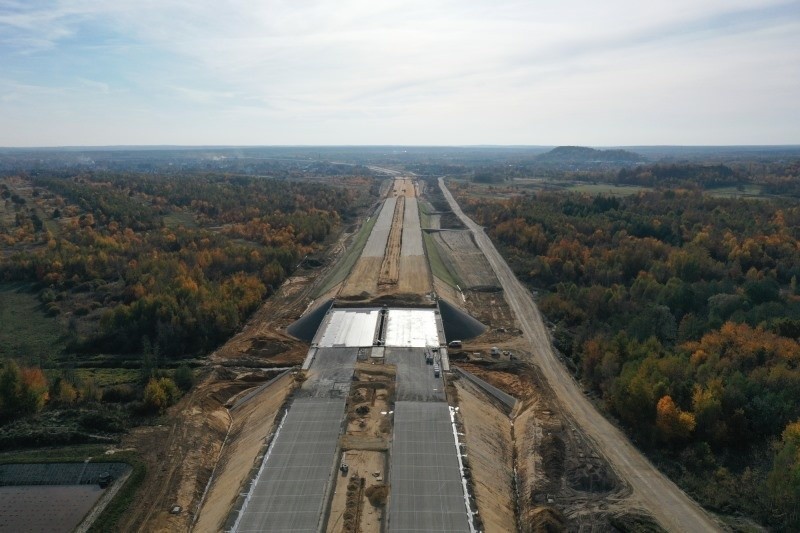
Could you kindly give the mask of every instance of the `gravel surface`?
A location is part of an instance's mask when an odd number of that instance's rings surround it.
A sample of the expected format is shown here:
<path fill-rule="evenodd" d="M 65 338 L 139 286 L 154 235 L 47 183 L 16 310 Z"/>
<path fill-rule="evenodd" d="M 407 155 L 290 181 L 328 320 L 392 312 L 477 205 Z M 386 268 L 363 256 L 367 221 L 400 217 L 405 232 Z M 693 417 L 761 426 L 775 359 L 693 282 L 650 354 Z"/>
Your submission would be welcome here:
<path fill-rule="evenodd" d="M 401 257 L 416 256 L 423 256 L 424 252 L 417 198 L 406 198 L 403 227 Z"/>

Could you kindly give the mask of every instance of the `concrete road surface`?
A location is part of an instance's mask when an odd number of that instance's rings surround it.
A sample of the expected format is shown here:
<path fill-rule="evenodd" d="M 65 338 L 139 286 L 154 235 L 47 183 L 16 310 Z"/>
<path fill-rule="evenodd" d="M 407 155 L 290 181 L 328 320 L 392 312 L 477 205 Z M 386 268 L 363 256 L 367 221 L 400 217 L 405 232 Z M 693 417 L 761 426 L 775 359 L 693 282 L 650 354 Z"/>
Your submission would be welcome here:
<path fill-rule="evenodd" d="M 331 481 L 346 400 L 342 399 L 299 399 L 293 402 L 269 452 L 260 470 L 234 529 L 236 533 L 259 532 L 306 532 L 319 530 L 326 498 Z"/>
<path fill-rule="evenodd" d="M 405 198 L 404 210 L 403 229 L 401 247 L 401 257 L 420 256 L 424 256 L 423 242 L 421 230 L 421 226 L 417 198 Z"/>
<path fill-rule="evenodd" d="M 377 220 L 363 249 L 361 257 L 383 257 L 385 253 L 387 242 L 392 224 L 397 198 L 391 197 L 385 200 L 380 212 Z"/>
<path fill-rule="evenodd" d="M 529 292 L 517 279 L 482 228 L 464 214 L 445 185 L 443 179 L 439 177 L 439 185 L 452 210 L 473 233 L 477 244 L 493 268 L 505 292 L 505 297 L 517 319 L 525 339 L 529 342 L 534 359 L 563 407 L 595 442 L 619 475 L 632 486 L 635 495 L 647 508 L 658 522 L 669 531 L 680 532 L 721 531 L 719 524 L 670 480 L 659 471 L 635 448 L 621 431 L 604 418 L 584 395 L 575 381 L 553 352 L 550 339 L 539 312 Z"/>
<path fill-rule="evenodd" d="M 396 390 L 395 401 L 414 402 L 442 402 L 446 401 L 443 381 L 441 377 L 434 377 L 434 366 L 425 363 L 425 348 L 386 348 L 386 364 L 396 365 L 397 372 L 396 377 Z"/>
<path fill-rule="evenodd" d="M 395 403 L 394 434 L 390 459 L 390 483 L 391 487 L 388 517 L 388 533 L 415 533 L 428 532 L 469 533 L 470 529 L 454 437 L 448 406 L 445 402 L 413 402 L 399 401 Z"/>

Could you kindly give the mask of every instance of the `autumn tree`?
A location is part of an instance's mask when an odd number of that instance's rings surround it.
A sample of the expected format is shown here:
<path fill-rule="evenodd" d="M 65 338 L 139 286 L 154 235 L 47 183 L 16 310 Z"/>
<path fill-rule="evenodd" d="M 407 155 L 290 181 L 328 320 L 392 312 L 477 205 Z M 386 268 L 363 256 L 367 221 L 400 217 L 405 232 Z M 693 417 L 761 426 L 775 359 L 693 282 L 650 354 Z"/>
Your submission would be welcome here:
<path fill-rule="evenodd" d="M 61 376 L 58 376 L 53 382 L 50 392 L 50 401 L 60 406 L 72 406 L 78 399 L 78 392 L 72 384 Z"/>
<path fill-rule="evenodd" d="M 38 412 L 43 408 L 48 398 L 48 388 L 46 379 L 41 369 L 37 368 L 20 367 L 14 360 L 8 360 L 0 373 L 0 419 L 8 420 Z"/>
<path fill-rule="evenodd" d="M 165 377 L 159 378 L 152 377 L 144 388 L 143 399 L 145 409 L 151 412 L 162 413 L 170 406 L 174 404 L 180 396 L 180 391 L 173 380 Z"/>
<path fill-rule="evenodd" d="M 670 396 L 666 395 L 658 401 L 656 409 L 656 427 L 659 433 L 660 438 L 666 443 L 673 444 L 678 444 L 686 442 L 689 438 L 696 425 L 695 418 L 693 414 L 683 411 L 678 407 Z"/>

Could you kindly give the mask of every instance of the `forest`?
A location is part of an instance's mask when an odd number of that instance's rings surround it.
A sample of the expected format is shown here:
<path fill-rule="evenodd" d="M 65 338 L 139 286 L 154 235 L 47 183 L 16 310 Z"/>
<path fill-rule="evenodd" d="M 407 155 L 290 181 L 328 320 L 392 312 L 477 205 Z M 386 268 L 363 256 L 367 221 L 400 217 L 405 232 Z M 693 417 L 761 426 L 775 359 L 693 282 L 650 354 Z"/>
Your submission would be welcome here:
<path fill-rule="evenodd" d="M 36 350 L 35 343 L 9 348 L 13 331 L 0 344 L 0 425 L 49 407 L 133 401 L 140 412 L 160 412 L 192 384 L 191 363 L 225 342 L 306 257 L 321 254 L 335 232 L 355 218 L 376 192 L 371 178 L 354 176 L 331 179 L 277 179 L 192 173 L 166 175 L 125 172 L 39 171 L 0 177 L 0 254 L 0 281 L 4 288 L 3 316 L 13 317 L 12 296 L 38 300 L 39 308 L 20 320 L 19 331 L 34 315 L 43 313 L 64 331 L 58 350 Z M 97 367 L 126 376 L 105 386 L 88 379 L 82 369 Z M 0 447 L 21 442 L 0 431 Z"/>
<path fill-rule="evenodd" d="M 777 529 L 795 529 L 800 523 L 796 505 L 800 498 L 800 330 L 800 205 L 784 198 L 748 200 L 709 196 L 695 187 L 652 190 L 621 197 L 568 192 L 526 192 L 504 199 L 489 199 L 476 184 L 450 182 L 469 214 L 489 232 L 521 279 L 538 292 L 538 305 L 553 326 L 555 343 L 586 390 L 660 466 L 706 506 L 728 513 L 741 512 Z"/>

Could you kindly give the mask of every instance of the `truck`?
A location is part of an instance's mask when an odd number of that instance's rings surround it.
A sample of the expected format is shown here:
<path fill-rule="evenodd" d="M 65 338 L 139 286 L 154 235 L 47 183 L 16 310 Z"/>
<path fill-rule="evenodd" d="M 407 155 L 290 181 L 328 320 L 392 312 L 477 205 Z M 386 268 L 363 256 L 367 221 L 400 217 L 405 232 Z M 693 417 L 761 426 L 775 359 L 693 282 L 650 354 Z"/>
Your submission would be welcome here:
<path fill-rule="evenodd" d="M 492 347 L 490 351 L 490 355 L 494 358 L 495 358 L 499 357 L 501 352 L 499 348 L 497 347 Z"/>

